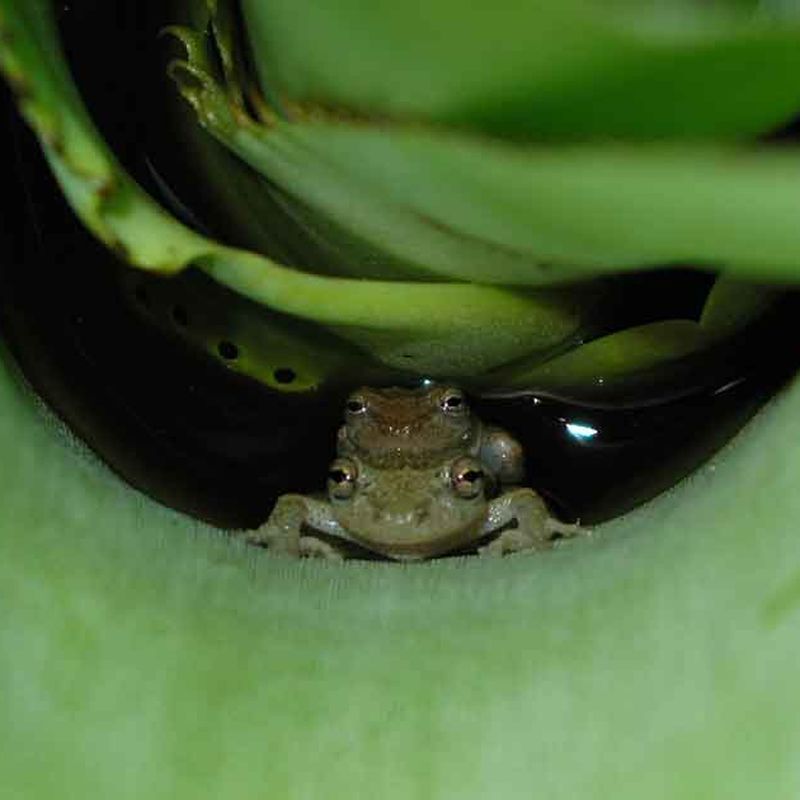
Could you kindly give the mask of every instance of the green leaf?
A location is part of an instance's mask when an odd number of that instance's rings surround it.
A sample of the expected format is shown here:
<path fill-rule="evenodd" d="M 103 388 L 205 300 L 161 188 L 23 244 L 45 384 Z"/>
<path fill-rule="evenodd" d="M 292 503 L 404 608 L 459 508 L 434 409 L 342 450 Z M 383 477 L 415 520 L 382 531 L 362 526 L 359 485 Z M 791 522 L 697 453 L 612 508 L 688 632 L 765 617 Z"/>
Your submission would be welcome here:
<path fill-rule="evenodd" d="M 3 366 L 0 383 L 0 483 L 3 492 L 0 531 L 0 771 L 7 796 L 38 800 L 60 796 L 96 800 L 357 796 L 362 785 L 371 798 L 548 798 L 555 800 L 791 797 L 796 790 L 800 719 L 795 709 L 800 585 L 796 554 L 800 496 L 800 384 L 777 399 L 708 468 L 636 512 L 596 530 L 593 537 L 549 554 L 492 561 L 446 560 L 410 567 L 370 563 L 291 563 L 239 545 L 225 535 L 168 511 L 126 487 L 78 448 L 17 384 Z"/>
<path fill-rule="evenodd" d="M 759 284 L 748 283 L 740 280 L 722 277 L 716 281 L 706 301 L 700 321 L 703 328 L 719 338 L 741 329 L 748 323 L 756 319 L 768 309 L 778 297 L 781 292 L 777 289 Z"/>
<path fill-rule="evenodd" d="M 555 146 L 511 144 L 399 123 L 337 122 L 321 111 L 290 122 L 253 120 L 242 105 L 231 101 L 229 93 L 191 43 L 192 32 L 185 32 L 188 61 L 175 60 L 170 71 L 183 95 L 194 107 L 200 123 L 225 145 L 289 195 L 379 253 L 414 273 L 424 269 L 454 279 L 491 283 L 545 285 L 602 273 L 689 262 L 723 269 L 752 279 L 795 280 L 800 256 L 800 230 L 795 223 L 800 209 L 800 156 L 794 150 L 691 145 L 589 145 Z"/>
<path fill-rule="evenodd" d="M 263 266 L 261 256 L 223 251 L 197 260 L 197 265 L 212 277 L 241 294 L 268 305 L 314 318 L 348 339 L 380 357 L 383 362 L 394 367 L 437 376 L 473 376 L 490 367 L 536 351 L 543 355 L 577 338 L 584 324 L 581 294 L 552 291 L 531 295 L 496 287 L 470 285 L 385 282 L 330 278 L 286 270 L 279 283 Z"/>
<path fill-rule="evenodd" d="M 487 385 L 495 387 L 528 389 L 542 393 L 584 401 L 621 393 L 620 388 L 629 390 L 637 385 L 653 379 L 655 373 L 662 381 L 669 376 L 666 366 L 687 356 L 709 348 L 716 341 L 698 323 L 690 320 L 670 320 L 629 328 L 594 340 L 543 363 L 514 365 L 486 377 Z"/>
<path fill-rule="evenodd" d="M 271 180 L 350 231 L 419 266 L 424 264 L 448 277 L 497 283 L 542 285 L 610 272 L 674 263 L 694 263 L 717 267 L 747 279 L 797 281 L 800 258 L 800 156 L 793 149 L 751 150 L 690 145 L 591 145 L 564 147 L 520 146 L 389 124 L 375 127 L 339 122 L 276 123 L 271 128 L 236 118 L 209 75 L 202 75 L 202 90 L 179 78 L 182 89 L 198 110 L 198 117 L 215 136 Z"/>
<path fill-rule="evenodd" d="M 705 302 L 699 320 L 673 319 L 631 327 L 594 339 L 545 361 L 523 359 L 520 363 L 506 366 L 481 377 L 482 382 L 491 392 L 499 387 L 501 391 L 519 389 L 568 398 L 581 402 L 620 402 L 621 398 L 629 399 L 642 391 L 653 397 L 655 387 L 674 390 L 688 376 L 706 370 L 703 355 L 711 362 L 727 358 L 719 349 L 726 338 L 741 333 L 770 309 L 781 296 L 781 291 L 720 276 L 715 282 Z"/>
<path fill-rule="evenodd" d="M 299 159 L 301 153 L 328 160 L 352 186 L 364 186 L 444 228 L 534 258 L 525 274 L 488 263 L 482 279 L 503 282 L 551 283 L 613 271 L 632 270 L 672 263 L 708 265 L 745 279 L 796 282 L 800 274 L 800 155 L 794 148 L 738 148 L 666 145 L 519 146 L 477 140 L 459 135 L 394 126 L 373 129 L 360 125 L 299 123 L 279 126 L 271 136 Z"/>
<path fill-rule="evenodd" d="M 387 118 L 436 122 L 516 137 L 743 137 L 761 133 L 785 122 L 797 112 L 800 93 L 800 27 L 795 15 L 754 10 L 753 4 L 654 3 L 599 0 L 564 0 L 521 3 L 511 0 L 466 5 L 456 0 L 435 0 L 425 3 L 364 3 L 357 0 L 241 0 L 251 47 L 262 84 L 287 99 Z"/>
<path fill-rule="evenodd" d="M 124 486 L 77 447 L 12 377 L 4 354 L 0 382 L 0 654 L 0 775 L 10 797 L 151 798 L 347 797 L 360 794 L 391 798 L 577 798 L 792 797 L 796 792 L 800 723 L 795 705 L 800 583 L 796 563 L 800 465 L 800 387 L 795 384 L 705 469 L 639 511 L 597 530 L 593 538 L 536 558 L 442 561 L 415 568 L 370 564 L 290 564 L 242 548 L 223 535 L 164 510 Z M 0 55 L 34 124 L 85 216 L 102 233 L 160 253 L 165 241 L 192 248 L 195 238 L 176 234 L 167 216 L 162 238 L 140 243 L 150 227 L 127 228 L 126 203 L 145 219 L 146 198 L 122 180 L 78 112 L 64 116 L 66 84 L 60 86 L 52 38 L 28 40 L 18 32 L 35 30 L 46 19 L 44 2 L 0 0 L 4 41 Z M 232 252 L 244 290 L 297 304 L 336 296 L 336 281 L 283 283 L 265 260 Z M 763 223 L 772 199 L 769 191 L 740 198 Z M 722 288 L 705 321 L 725 327 L 730 316 Z M 113 175 L 112 202 L 96 195 L 91 181 Z M 35 42 L 39 77 L 18 68 Z M 202 259 L 224 259 L 203 240 Z M 158 256 L 141 264 L 181 267 Z M 74 166 L 89 168 L 81 180 Z"/>
<path fill-rule="evenodd" d="M 231 101 L 231 89 L 217 74 L 205 52 L 197 43 L 201 33 L 173 27 L 170 31 L 186 46 L 186 60 L 174 60 L 168 70 L 183 95 L 195 109 L 199 123 L 222 143 L 290 197 L 302 208 L 310 208 L 312 213 L 303 215 L 312 231 L 323 221 L 325 233 L 339 240 L 346 237 L 348 250 L 356 250 L 345 270 L 368 277 L 441 277 L 481 281 L 498 272 L 505 282 L 525 283 L 535 263 L 532 256 L 516 253 L 460 231 L 452 231 L 438 221 L 429 219 L 415 209 L 393 201 L 390 194 L 372 189 L 369 184 L 340 169 L 326 157 L 325 149 L 298 148 L 288 133 L 294 126 L 281 126 L 276 117 L 262 126 L 250 118 L 244 105 Z"/>
<path fill-rule="evenodd" d="M 21 4 L 5 0 L 0 3 L 0 66 L 17 96 L 20 108 L 37 134 L 47 157 L 73 207 L 93 233 L 110 247 L 121 252 L 139 267 L 166 273 L 175 271 L 196 252 L 200 239 L 191 232 L 177 225 L 131 181 L 124 177 L 89 120 L 59 50 L 50 4 L 39 0 Z"/>
<path fill-rule="evenodd" d="M 374 357 L 392 367 L 432 374 L 470 375 L 536 350 L 546 352 L 577 334 L 583 315 L 574 298 L 549 294 L 539 297 L 493 288 L 459 284 L 432 284 L 368 281 L 322 277 L 283 267 L 262 256 L 222 245 L 184 227 L 167 214 L 124 172 L 95 131 L 72 83 L 58 45 L 49 2 L 34 0 L 21 6 L 12 0 L 0 0 L 0 65 L 14 87 L 29 122 L 37 133 L 53 170 L 73 208 L 94 233 L 135 267 L 171 274 L 195 265 L 222 283 L 273 310 L 325 324 Z M 319 364 L 315 383 L 334 375 L 353 350 L 348 346 L 338 359 Z M 297 359 L 307 363 L 308 341 L 297 341 Z M 291 338 L 284 340 L 281 362 L 293 359 Z M 486 330 L 498 331 L 496 336 L 486 337 Z"/>

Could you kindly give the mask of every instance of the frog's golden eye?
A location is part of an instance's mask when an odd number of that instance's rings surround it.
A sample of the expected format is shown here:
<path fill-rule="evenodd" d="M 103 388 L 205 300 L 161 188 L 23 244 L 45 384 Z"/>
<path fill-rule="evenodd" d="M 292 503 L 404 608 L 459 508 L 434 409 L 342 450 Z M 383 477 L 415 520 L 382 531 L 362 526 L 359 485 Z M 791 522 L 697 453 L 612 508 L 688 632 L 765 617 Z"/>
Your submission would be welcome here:
<path fill-rule="evenodd" d="M 366 400 L 360 395 L 353 395 L 346 401 L 345 408 L 348 415 L 358 415 L 364 413 L 367 408 Z"/>
<path fill-rule="evenodd" d="M 464 457 L 458 459 L 452 464 L 450 474 L 452 486 L 458 496 L 467 499 L 472 499 L 484 493 L 485 489 L 485 473 L 480 463 L 472 458 Z"/>
<path fill-rule="evenodd" d="M 464 413 L 467 409 L 466 399 L 463 393 L 458 389 L 448 389 L 442 396 L 440 403 L 441 408 L 445 413 L 452 414 L 459 414 Z"/>
<path fill-rule="evenodd" d="M 337 459 L 331 464 L 328 474 L 328 492 L 330 497 L 336 499 L 347 499 L 352 496 L 355 491 L 358 474 L 358 469 L 356 463 L 348 459 Z"/>

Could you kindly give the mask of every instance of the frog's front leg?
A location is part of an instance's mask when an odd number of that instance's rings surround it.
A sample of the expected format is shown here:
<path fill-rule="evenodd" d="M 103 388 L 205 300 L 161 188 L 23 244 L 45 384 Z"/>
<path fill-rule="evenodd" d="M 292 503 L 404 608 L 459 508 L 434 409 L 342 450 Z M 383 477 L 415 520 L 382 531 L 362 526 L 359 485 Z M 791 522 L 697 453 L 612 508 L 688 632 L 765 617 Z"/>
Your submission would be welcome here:
<path fill-rule="evenodd" d="M 334 560 L 341 560 L 343 556 L 341 551 L 327 541 L 307 533 L 308 528 L 343 539 L 347 538 L 346 533 L 333 516 L 328 503 L 298 494 L 287 494 L 280 497 L 266 522 L 257 529 L 247 533 L 245 539 L 250 543 L 261 545 L 273 552 L 296 557 L 318 557 Z"/>
<path fill-rule="evenodd" d="M 543 499 L 534 490 L 527 488 L 520 488 L 511 490 L 490 501 L 486 520 L 483 531 L 484 535 L 501 529 L 497 537 L 487 545 L 479 549 L 480 555 L 497 555 L 524 550 L 541 549 L 550 545 L 555 535 L 574 536 L 580 531 L 579 525 L 564 523 L 552 517 Z M 505 527 L 515 522 L 515 527 Z"/>

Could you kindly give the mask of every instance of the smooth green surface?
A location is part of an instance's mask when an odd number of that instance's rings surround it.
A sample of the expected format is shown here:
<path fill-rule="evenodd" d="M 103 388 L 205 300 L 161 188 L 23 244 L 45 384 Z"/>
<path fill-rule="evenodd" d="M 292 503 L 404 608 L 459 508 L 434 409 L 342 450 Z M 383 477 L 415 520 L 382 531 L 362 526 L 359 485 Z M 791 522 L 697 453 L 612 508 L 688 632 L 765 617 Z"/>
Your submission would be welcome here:
<path fill-rule="evenodd" d="M 586 397 L 593 398 L 615 392 L 619 397 L 621 381 L 628 385 L 641 373 L 652 375 L 652 370 L 665 367 L 688 355 L 706 350 L 714 343 L 714 339 L 695 321 L 678 319 L 632 327 L 592 341 L 544 363 L 520 364 L 497 372 L 494 385 L 515 387 L 523 390 L 531 386 L 543 387 L 561 397 L 577 398 Z"/>
<path fill-rule="evenodd" d="M 286 98 L 401 119 L 428 120 L 517 137 L 742 137 L 760 133 L 793 116 L 800 96 L 800 28 L 789 7 L 754 8 L 754 3 L 652 2 L 648 0 L 499 0 L 466 4 L 457 0 L 367 3 L 356 0 L 242 0 L 248 33 L 262 83 Z"/>
<path fill-rule="evenodd" d="M 800 785 L 797 667 L 799 655 L 800 573 L 798 566 L 800 384 L 773 403 L 725 453 L 669 495 L 556 553 L 498 561 L 454 560 L 416 566 L 295 563 L 275 559 L 153 505 L 83 456 L 5 373 L 0 384 L 0 487 L 0 773 L 9 798 L 261 798 L 265 797 L 510 798 L 780 798 L 796 796 Z"/>
<path fill-rule="evenodd" d="M 800 384 L 778 399 L 717 459 L 667 496 L 555 553 L 493 562 L 455 560 L 415 566 L 293 563 L 273 559 L 157 506 L 124 486 L 85 455 L 5 370 L 0 377 L 0 774 L 3 793 L 13 798 L 227 799 L 270 798 L 626 798 L 787 798 L 800 792 L 800 718 L 796 687 L 800 601 L 797 530 L 800 513 Z M 152 269 L 179 268 L 175 250 L 220 272 L 247 295 L 314 317 L 335 286 L 345 286 L 347 321 L 328 305 L 328 320 L 407 330 L 404 304 L 426 287 L 390 287 L 400 306 L 369 305 L 371 289 L 264 267 L 263 258 L 218 250 L 177 228 L 129 184 L 104 182 L 115 168 L 91 135 L 49 49 L 34 37 L 2 49 L 3 67 L 13 80 L 73 203 L 100 237 L 134 245 L 132 261 Z M 576 250 L 602 244 L 614 254 L 632 241 L 657 255 L 706 240 L 710 259 L 732 250 L 732 270 L 761 275 L 760 246 L 779 277 L 797 276 L 796 181 L 785 160 L 776 160 L 773 177 L 734 187 L 730 163 L 699 197 L 693 164 L 708 174 L 705 162 L 660 161 L 641 173 L 648 152 L 599 164 L 585 185 L 586 164 L 555 165 L 551 183 L 584 192 L 560 224 L 577 234 Z M 507 294 L 444 286 L 449 302 L 430 295 L 413 313 L 447 330 L 446 309 L 457 309 L 479 333 L 508 320 Z M 45 2 L 0 0 L 4 32 L 43 31 Z M 23 63 L 39 65 L 35 95 L 25 93 Z M 681 228 L 656 211 L 686 206 Z M 709 312 L 708 324 L 727 326 L 728 315 Z M 604 203 L 613 185 L 623 187 L 610 207 Z M 639 212 L 622 220 L 620 208 Z"/>
<path fill-rule="evenodd" d="M 529 147 L 481 141 L 455 134 L 388 125 L 381 128 L 320 122 L 280 126 L 277 139 L 296 154 L 306 152 L 323 157 L 344 176 L 445 227 L 521 254 L 535 254 L 541 266 L 528 269 L 527 283 L 547 283 L 609 272 L 675 263 L 709 265 L 741 278 L 796 282 L 800 257 L 800 156 L 795 146 L 738 148 L 667 144 L 618 145 L 600 144 Z M 484 280 L 518 281 L 520 277 L 492 264 Z"/>
<path fill-rule="evenodd" d="M 748 280 L 796 281 L 800 259 L 800 158 L 796 147 L 710 145 L 673 143 L 552 145 L 509 143 L 401 121 L 340 121 L 322 111 L 289 121 L 252 119 L 240 103 L 230 101 L 226 81 L 215 75 L 195 33 L 179 30 L 188 58 L 174 61 L 170 71 L 184 97 L 194 106 L 199 123 L 263 176 L 376 253 L 386 255 L 391 270 L 404 268 L 413 276 L 426 270 L 442 278 L 497 284 L 546 286 L 607 273 L 673 264 L 694 264 L 718 269 Z"/>
<path fill-rule="evenodd" d="M 229 82 L 215 67 L 207 37 L 200 31 L 172 27 L 169 31 L 184 44 L 186 59 L 175 59 L 168 70 L 182 96 L 194 107 L 199 124 L 273 186 L 279 187 L 299 210 L 305 210 L 306 231 L 309 237 L 323 224 L 322 236 L 336 244 L 347 254 L 342 264 L 344 274 L 356 274 L 362 277 L 466 280 L 493 283 L 530 283 L 540 274 L 536 258 L 532 253 L 519 253 L 443 223 L 440 218 L 423 214 L 417 203 L 398 202 L 391 192 L 364 179 L 324 146 L 295 141 L 294 123 L 279 125 L 274 115 L 263 122 L 250 117 L 240 98 L 236 99 L 238 84 Z M 409 169 L 401 153 L 396 169 Z"/>
<path fill-rule="evenodd" d="M 693 357 L 693 370 L 704 371 L 702 353 L 713 363 L 726 359 L 718 347 L 729 336 L 739 333 L 765 313 L 780 296 L 779 290 L 764 285 L 748 283 L 723 276 L 714 281 L 698 320 L 685 318 L 664 320 L 626 328 L 596 338 L 544 362 L 534 359 L 521 361 L 490 373 L 483 380 L 490 389 L 496 386 L 526 390 L 533 386 L 562 397 L 570 397 L 583 402 L 611 397 L 623 397 L 632 390 L 656 383 L 664 387 L 680 373 L 686 374 L 686 357 Z M 715 346 L 717 351 L 708 355 Z"/>

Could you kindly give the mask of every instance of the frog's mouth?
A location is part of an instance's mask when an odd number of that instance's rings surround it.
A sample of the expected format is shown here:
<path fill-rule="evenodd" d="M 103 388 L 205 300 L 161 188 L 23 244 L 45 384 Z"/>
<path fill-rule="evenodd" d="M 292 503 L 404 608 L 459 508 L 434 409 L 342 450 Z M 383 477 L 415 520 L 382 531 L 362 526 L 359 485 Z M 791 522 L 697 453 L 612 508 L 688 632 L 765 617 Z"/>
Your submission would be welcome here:
<path fill-rule="evenodd" d="M 429 521 L 423 525 L 416 523 L 409 515 L 383 518 L 380 523 L 380 536 L 373 537 L 353 532 L 353 539 L 367 548 L 384 556 L 397 560 L 419 560 L 446 554 L 450 555 L 457 550 L 467 548 L 478 543 L 485 518 L 484 514 L 458 525 L 445 527 L 435 534 L 431 534 L 431 529 L 436 529 L 435 523 Z"/>

